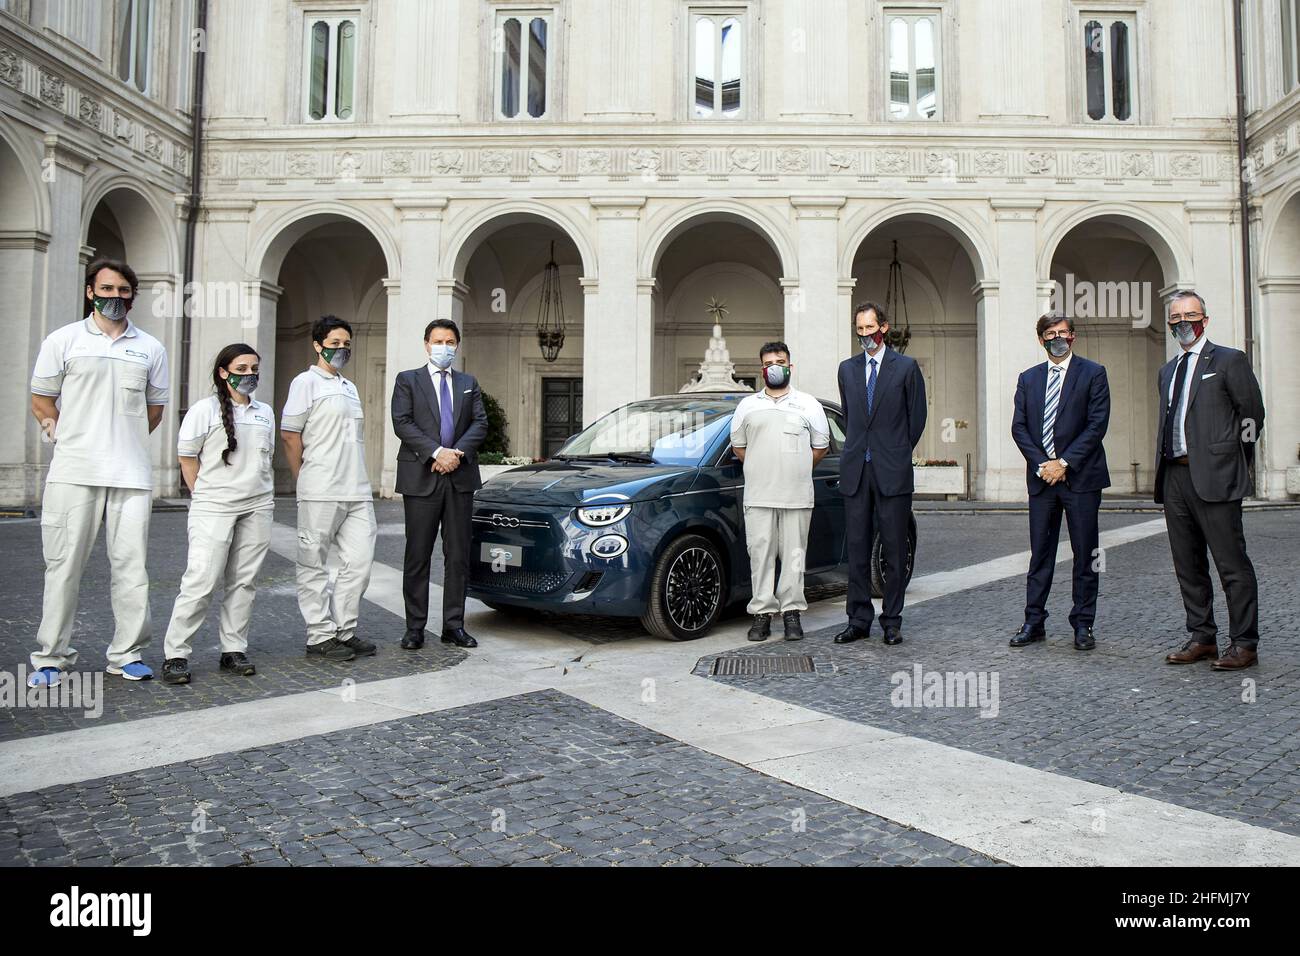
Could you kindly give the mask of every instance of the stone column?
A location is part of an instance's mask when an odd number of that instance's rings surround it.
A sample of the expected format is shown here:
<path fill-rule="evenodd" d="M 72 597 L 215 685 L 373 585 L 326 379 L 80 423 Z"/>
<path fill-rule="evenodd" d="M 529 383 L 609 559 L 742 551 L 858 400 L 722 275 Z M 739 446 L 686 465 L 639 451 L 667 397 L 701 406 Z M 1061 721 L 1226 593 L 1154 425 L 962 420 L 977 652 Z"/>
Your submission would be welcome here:
<path fill-rule="evenodd" d="M 30 376 L 46 331 L 43 303 L 47 256 L 51 237 L 47 232 L 32 230 L 0 230 L 0 282 L 8 292 L 6 310 L 10 317 L 7 322 L 12 337 L 11 346 L 0 358 L 0 402 L 14 414 L 20 414 L 25 426 L 0 429 L 0 503 L 30 505 L 39 501 L 41 488 L 42 434 L 36 422 L 26 411 L 30 401 Z"/>
<path fill-rule="evenodd" d="M 1190 234 L 1196 291 L 1206 300 L 1211 322 L 1208 332 L 1211 341 L 1240 349 L 1244 348 L 1244 300 L 1239 279 L 1241 267 L 1240 242 L 1237 225 L 1239 205 L 1231 201 L 1188 201 L 1185 205 Z"/>
<path fill-rule="evenodd" d="M 44 136 L 45 154 L 45 178 L 49 187 L 51 220 L 51 234 L 46 252 L 45 295 L 46 309 L 43 335 L 86 315 L 88 311 L 84 295 L 82 212 L 85 173 L 88 165 L 96 158 L 61 134 L 51 133 Z"/>
<path fill-rule="evenodd" d="M 383 280 L 389 296 L 386 345 L 384 395 L 390 400 L 398 373 L 416 365 L 421 354 L 424 328 L 434 317 L 454 319 L 465 337 L 457 288 L 465 288 L 453 279 L 437 279 L 433 282 L 419 277 L 436 276 L 441 255 L 442 229 L 448 199 L 442 196 L 403 196 L 393 200 L 399 215 L 398 240 L 405 283 L 391 278 Z M 394 493 L 396 458 L 399 443 L 389 421 L 385 433 L 380 495 L 390 498 Z M 465 346 L 464 342 L 458 352 L 455 367 L 463 370 Z"/>
<path fill-rule="evenodd" d="M 1047 303 L 1040 301 L 1040 282 L 1036 274 L 1037 248 L 1037 217 L 1044 204 L 1041 199 L 997 198 L 990 201 L 995 217 L 997 240 L 997 280 L 978 283 L 974 290 L 978 298 L 978 386 L 979 425 L 976 494 L 981 500 L 1018 501 L 1027 499 L 1024 458 L 1010 435 L 1018 373 L 1043 359 L 1034 334 L 1034 322 Z"/>
<path fill-rule="evenodd" d="M 845 203 L 844 197 L 792 197 L 790 201 L 795 210 L 797 232 L 798 284 L 785 295 L 785 339 L 791 350 L 795 373 L 794 386 L 821 398 L 838 400 L 837 370 L 840 360 L 847 356 L 848 319 L 840 320 L 840 292 L 838 235 L 839 231 L 839 211 Z"/>
<path fill-rule="evenodd" d="M 1257 371 L 1263 391 L 1266 415 L 1259 458 L 1256 463 L 1259 495 L 1275 500 L 1287 498 L 1287 473 L 1292 472 L 1293 494 L 1300 494 L 1300 420 L 1295 413 L 1300 407 L 1300 376 L 1295 375 L 1294 358 L 1300 349 L 1300 327 L 1295 319 L 1300 313 L 1300 276 L 1265 277 L 1259 281 L 1259 307 L 1256 314 L 1256 332 L 1261 360 Z"/>
<path fill-rule="evenodd" d="M 644 197 L 591 198 L 595 210 L 599 282 L 590 288 L 583 278 L 584 291 L 595 298 L 584 302 L 584 385 L 583 404 L 584 426 L 626 402 L 651 396 L 653 334 L 643 291 L 647 277 L 638 277 L 637 260 L 639 219 Z"/>

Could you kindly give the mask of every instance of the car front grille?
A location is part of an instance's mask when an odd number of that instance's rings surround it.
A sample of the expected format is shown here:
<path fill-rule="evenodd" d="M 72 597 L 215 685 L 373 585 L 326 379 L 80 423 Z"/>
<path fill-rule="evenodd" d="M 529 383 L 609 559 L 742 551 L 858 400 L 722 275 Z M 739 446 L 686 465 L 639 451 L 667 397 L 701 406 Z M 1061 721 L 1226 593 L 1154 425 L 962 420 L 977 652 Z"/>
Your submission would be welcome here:
<path fill-rule="evenodd" d="M 571 575 L 567 571 L 532 571 L 508 566 L 495 572 L 489 564 L 479 562 L 473 566 L 471 574 L 471 584 L 484 590 L 507 591 L 514 593 L 543 594 L 552 593 L 562 587 Z"/>

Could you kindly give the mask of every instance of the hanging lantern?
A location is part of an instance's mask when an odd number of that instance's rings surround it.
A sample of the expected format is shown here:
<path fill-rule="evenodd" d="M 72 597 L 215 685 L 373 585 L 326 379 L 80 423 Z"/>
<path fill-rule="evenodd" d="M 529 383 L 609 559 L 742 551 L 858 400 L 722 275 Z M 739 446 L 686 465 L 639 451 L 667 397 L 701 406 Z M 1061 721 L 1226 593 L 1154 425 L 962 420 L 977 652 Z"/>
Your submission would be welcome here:
<path fill-rule="evenodd" d="M 554 257 L 554 241 L 550 246 L 550 260 L 544 269 L 537 323 L 537 338 L 544 360 L 549 363 L 556 361 L 563 347 L 565 338 L 565 325 L 559 269 Z"/>
<path fill-rule="evenodd" d="M 885 337 L 886 344 L 891 348 L 901 353 L 905 352 L 910 340 L 911 333 L 903 281 L 901 264 L 898 255 L 898 243 L 895 239 L 892 244 L 893 248 L 893 257 L 889 267 L 885 304 L 885 309 L 890 318 L 890 328 Z"/>

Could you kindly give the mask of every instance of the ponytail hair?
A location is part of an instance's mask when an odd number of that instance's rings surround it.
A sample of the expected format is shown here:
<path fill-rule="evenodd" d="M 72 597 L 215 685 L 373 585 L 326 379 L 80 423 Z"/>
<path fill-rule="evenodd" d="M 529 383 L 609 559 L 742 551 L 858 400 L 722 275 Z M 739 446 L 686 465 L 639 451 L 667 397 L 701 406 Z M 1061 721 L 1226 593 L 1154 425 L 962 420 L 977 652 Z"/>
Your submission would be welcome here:
<path fill-rule="evenodd" d="M 227 446 L 222 455 L 223 464 L 230 465 L 229 456 L 238 448 L 237 435 L 234 424 L 232 403 L 227 380 L 222 378 L 220 372 L 224 370 L 228 371 L 228 366 L 241 355 L 252 354 L 261 358 L 254 348 L 244 343 L 227 345 L 218 354 L 215 361 L 212 375 L 221 411 L 222 422 L 227 438 Z"/>

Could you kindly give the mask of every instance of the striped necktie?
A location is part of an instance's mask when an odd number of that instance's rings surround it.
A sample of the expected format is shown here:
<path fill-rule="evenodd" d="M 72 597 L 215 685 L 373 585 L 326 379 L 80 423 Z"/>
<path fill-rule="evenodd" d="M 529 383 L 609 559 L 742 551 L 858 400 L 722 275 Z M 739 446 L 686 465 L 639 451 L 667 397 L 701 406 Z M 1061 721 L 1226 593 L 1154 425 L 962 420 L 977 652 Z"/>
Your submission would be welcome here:
<path fill-rule="evenodd" d="M 1061 367 L 1054 365 L 1051 369 L 1051 376 L 1048 384 L 1043 422 L 1043 441 L 1044 449 L 1050 459 L 1054 460 L 1056 456 L 1054 441 L 1054 425 L 1058 409 L 1062 380 Z"/>

